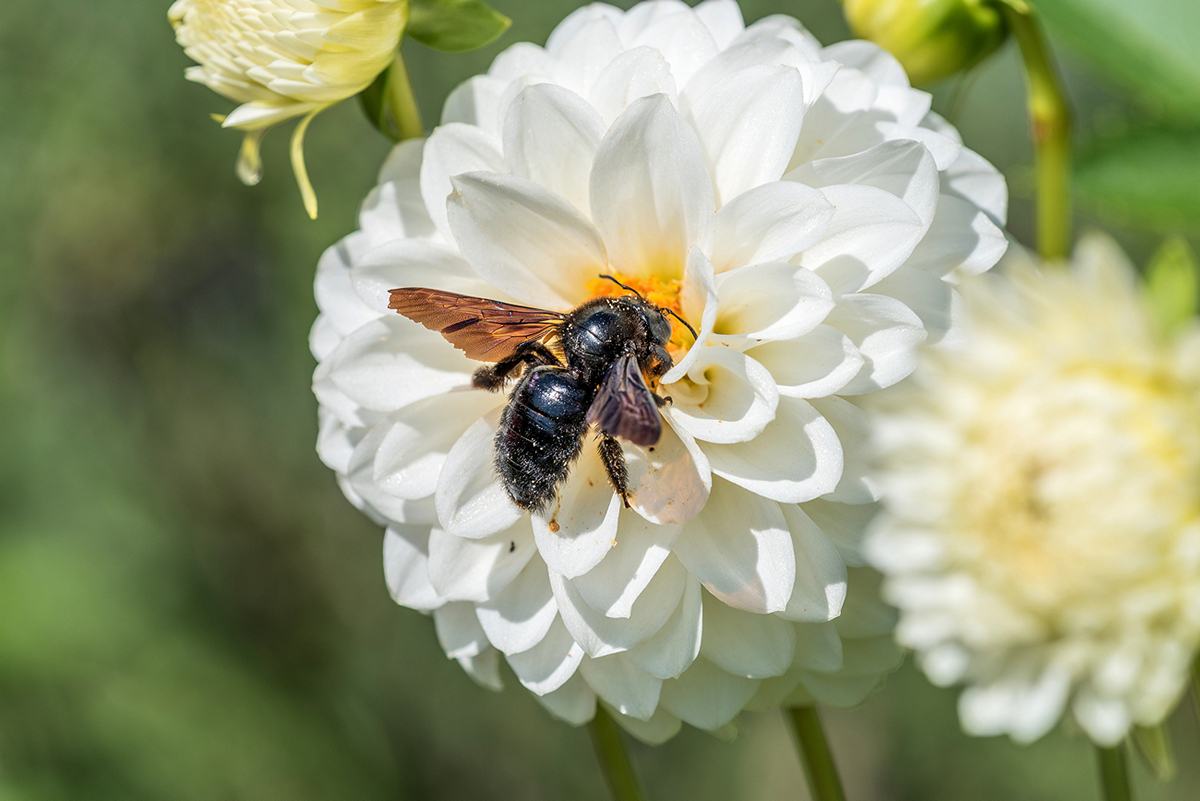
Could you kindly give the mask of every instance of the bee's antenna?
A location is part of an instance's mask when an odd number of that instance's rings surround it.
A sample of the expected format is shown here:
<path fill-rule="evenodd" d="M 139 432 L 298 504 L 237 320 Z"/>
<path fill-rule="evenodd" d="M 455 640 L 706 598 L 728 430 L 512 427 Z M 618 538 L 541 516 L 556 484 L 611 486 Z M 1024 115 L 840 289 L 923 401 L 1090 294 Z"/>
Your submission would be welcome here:
<path fill-rule="evenodd" d="M 698 335 L 691 325 L 678 314 L 672 310 L 667 308 L 662 310 L 674 317 L 682 323 L 692 335 L 694 340 L 698 340 Z"/>
<path fill-rule="evenodd" d="M 644 299 L 642 295 L 636 290 L 617 281 L 616 278 L 610 275 L 601 274 L 597 277 L 604 280 L 608 280 L 612 282 L 623 289 L 632 293 L 639 297 Z"/>

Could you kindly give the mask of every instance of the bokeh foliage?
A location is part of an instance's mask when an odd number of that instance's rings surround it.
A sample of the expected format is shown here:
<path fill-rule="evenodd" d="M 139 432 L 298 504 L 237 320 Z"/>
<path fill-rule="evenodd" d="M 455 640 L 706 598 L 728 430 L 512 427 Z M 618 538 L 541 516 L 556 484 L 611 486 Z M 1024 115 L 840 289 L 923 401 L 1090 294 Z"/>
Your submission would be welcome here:
<path fill-rule="evenodd" d="M 266 137 L 266 180 L 254 190 L 239 186 L 232 172 L 239 136 L 219 129 L 206 115 L 229 110 L 226 102 L 181 77 L 188 62 L 173 41 L 163 0 L 8 0 L 0 5 L 0 770 L 0 801 L 76 799 L 219 800 L 605 798 L 585 732 L 557 724 L 519 688 L 497 695 L 478 689 L 438 648 L 429 619 L 391 604 L 383 587 L 378 529 L 348 505 L 313 452 L 316 420 L 305 335 L 315 316 L 311 280 L 320 250 L 347 232 L 388 146 L 349 102 L 320 117 L 308 136 L 308 163 L 323 206 L 319 221 L 306 220 L 288 169 L 282 133 Z M 1087 799 L 1095 794 L 1087 744 L 1062 732 L 1030 748 L 958 734 L 953 693 L 935 689 L 907 668 L 868 706 L 828 716 L 849 791 L 856 799 Z M 761 713 L 731 745 L 689 730 L 661 749 L 634 749 L 655 798 L 802 798 L 802 782 L 780 718 Z M 983 66 L 965 95 L 953 83 L 936 91 L 938 109 L 953 111 L 968 143 L 1007 171 L 1014 191 L 1013 231 L 1029 242 L 1028 161 L 1019 67 L 1010 49 Z M 1132 184 L 1130 159 L 1151 159 L 1148 148 L 1126 144 L 1127 158 L 1101 152 L 1089 197 L 1143 190 L 1119 233 L 1139 262 L 1193 215 L 1172 216 L 1200 187 L 1173 171 L 1196 168 L 1176 151 L 1159 168 L 1188 199 L 1164 202 L 1161 187 Z M 432 122 L 447 91 L 516 40 L 540 41 L 576 3 L 569 0 L 495 0 L 513 28 L 486 50 L 454 56 L 406 45 L 424 116 Z M 1086 65 L 1068 69 L 1085 140 L 1104 140 L 1145 120 L 1191 131 L 1174 112 L 1152 112 L 1120 82 L 1090 78 Z M 749 19 L 783 11 L 802 17 L 825 42 L 846 37 L 835 0 L 750 0 L 742 4 Z M 1196 725 L 1186 709 L 1174 719 L 1181 775 L 1169 788 L 1144 788 L 1144 799 L 1191 799 L 1200 782 Z"/>

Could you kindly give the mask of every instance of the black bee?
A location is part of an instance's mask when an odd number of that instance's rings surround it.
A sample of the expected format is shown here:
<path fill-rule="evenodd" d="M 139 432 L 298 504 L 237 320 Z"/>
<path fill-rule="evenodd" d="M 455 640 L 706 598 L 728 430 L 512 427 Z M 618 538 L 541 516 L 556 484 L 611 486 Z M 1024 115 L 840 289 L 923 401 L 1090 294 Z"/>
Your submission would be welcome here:
<path fill-rule="evenodd" d="M 695 335 L 695 331 L 672 311 L 658 307 L 609 276 L 604 276 L 633 295 L 593 298 L 566 314 L 425 288 L 390 289 L 389 308 L 439 333 L 471 359 L 495 363 L 476 370 L 471 383 L 476 387 L 496 392 L 520 372 L 520 378 L 503 412 L 495 440 L 496 469 L 511 500 L 522 509 L 538 512 L 547 508 L 581 452 L 584 438 L 593 424 L 600 430 L 598 450 L 613 487 L 628 507 L 627 471 L 618 437 L 641 447 L 657 444 L 663 425 L 657 409 L 670 401 L 652 392 L 646 379 L 654 383 L 674 364 L 665 347 L 672 335 L 671 313 Z"/>

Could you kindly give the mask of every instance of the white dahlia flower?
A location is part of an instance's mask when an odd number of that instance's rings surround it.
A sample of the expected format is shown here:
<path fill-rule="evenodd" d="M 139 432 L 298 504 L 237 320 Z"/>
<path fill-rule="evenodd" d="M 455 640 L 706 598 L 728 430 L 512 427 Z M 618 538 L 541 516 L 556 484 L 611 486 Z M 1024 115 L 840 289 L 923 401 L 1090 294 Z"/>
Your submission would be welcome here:
<path fill-rule="evenodd" d="M 187 55 L 199 64 L 188 69 L 185 76 L 242 105 L 222 119 L 223 126 L 247 132 L 238 166 L 238 175 L 248 184 L 257 183 L 262 174 L 258 145 L 267 128 L 294 117 L 306 116 L 294 141 L 294 149 L 300 149 L 307 120 L 329 106 L 361 92 L 391 63 L 408 18 L 408 0 L 176 0 L 167 14 Z M 301 163 L 297 170 L 311 214 L 316 202 L 310 199 Z"/>
<path fill-rule="evenodd" d="M 897 382 L 913 369 L 919 343 L 944 337 L 954 318 L 956 277 L 989 269 L 1004 250 L 1005 182 L 988 163 L 964 147 L 887 53 L 862 41 L 822 48 L 793 18 L 771 17 L 746 28 L 733 0 L 710 0 L 693 9 L 675 0 L 656 0 L 624 12 L 598 3 L 575 12 L 556 28 L 545 48 L 518 43 L 451 95 L 433 135 L 396 146 L 360 216 L 360 229 L 324 254 L 316 279 L 319 316 L 311 337 L 321 411 L 319 451 L 350 499 L 385 526 L 387 584 L 398 603 L 433 614 L 441 644 L 478 682 L 499 686 L 499 656 L 556 716 L 578 723 L 591 718 L 597 696 L 626 728 L 649 742 L 667 738 L 684 722 L 710 731 L 725 728 L 742 708 L 788 700 L 853 704 L 865 697 L 897 662 L 890 611 L 874 595 L 873 573 L 860 569 L 859 537 L 879 495 L 864 466 L 865 420 L 853 398 Z M 693 323 L 696 342 L 678 326 L 660 393 L 671 397 L 660 442 L 649 448 L 625 444 L 632 509 L 614 495 L 591 437 L 547 513 L 525 514 L 509 500 L 493 469 L 493 438 L 506 397 L 470 388 L 474 363 L 437 334 L 387 310 L 390 288 L 416 285 L 565 312 L 596 295 L 622 291 L 599 274 L 614 276 Z"/>
<path fill-rule="evenodd" d="M 1056 724 L 1067 706 L 1093 740 L 1108 747 L 1120 741 L 1132 724 L 1155 725 L 1168 714 L 1184 690 L 1191 658 L 1200 642 L 1200 337 L 1194 333 L 1168 342 L 1151 323 L 1132 268 L 1113 241 L 1095 234 L 1079 243 L 1071 270 L 1014 264 L 1003 279 L 989 276 L 966 291 L 968 340 L 958 348 L 932 349 L 909 382 L 879 397 L 878 441 L 882 453 L 886 511 L 868 542 L 868 557 L 886 573 L 885 597 L 901 609 L 897 639 L 918 651 L 923 670 L 938 685 L 965 683 L 959 709 L 965 730 L 982 735 L 1006 733 L 1020 741 L 1034 741 Z"/>

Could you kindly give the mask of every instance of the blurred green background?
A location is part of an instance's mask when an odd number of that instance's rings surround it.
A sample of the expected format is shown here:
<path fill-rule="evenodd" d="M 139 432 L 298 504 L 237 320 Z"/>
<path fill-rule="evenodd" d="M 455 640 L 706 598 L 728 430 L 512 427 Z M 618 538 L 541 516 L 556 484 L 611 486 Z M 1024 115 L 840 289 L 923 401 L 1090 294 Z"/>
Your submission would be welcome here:
<path fill-rule="evenodd" d="M 310 284 L 321 250 L 354 228 L 357 208 L 388 148 L 351 102 L 320 116 L 308 136 L 308 164 L 322 204 L 320 220 L 308 222 L 286 162 L 284 131 L 266 137 L 266 180 L 254 190 L 240 186 L 232 170 L 240 138 L 207 118 L 231 105 L 182 77 L 187 63 L 166 21 L 167 0 L 5 0 L 0 6 L 0 801 L 47 799 L 265 800 L 350 799 L 606 799 L 586 732 L 556 723 L 512 680 L 501 695 L 479 689 L 439 650 L 430 620 L 390 602 L 381 576 L 381 532 L 347 504 L 313 451 L 316 428 L 306 336 L 316 312 Z M 852 799 L 1088 799 L 1096 797 L 1092 753 L 1083 739 L 1061 731 L 1026 749 L 1001 739 L 969 739 L 958 733 L 953 692 L 935 690 L 908 666 L 863 708 L 825 715 Z M 1200 159 L 1186 62 L 1168 64 L 1183 89 L 1146 97 L 1126 74 L 1092 74 L 1090 63 L 1063 53 L 1084 146 L 1080 223 L 1109 226 L 1141 264 L 1167 233 L 1196 234 Z M 663 747 L 633 750 L 654 799 L 804 799 L 807 793 L 780 716 L 751 714 L 732 744 L 689 730 Z M 967 142 L 1006 172 L 1013 193 L 1012 232 L 1030 243 L 1030 159 L 1019 64 L 1010 45 L 967 80 L 938 86 L 936 107 L 958 123 Z M 420 103 L 431 122 L 449 90 L 516 40 L 540 41 L 578 3 L 567 0 L 495 0 L 514 27 L 487 50 L 452 57 L 407 44 Z M 1185 704 L 1172 720 L 1182 773 L 1170 787 L 1153 787 L 1140 767 L 1135 778 L 1144 799 L 1195 799 L 1200 782 L 1200 740 L 1193 711 Z M 798 16 L 826 43 L 848 37 L 835 0 L 745 0 L 747 20 L 782 11 Z M 1111 5 L 1110 0 L 1054 0 L 1046 10 L 1076 53 L 1105 52 L 1070 16 Z M 1176 18 L 1166 13 L 1155 23 L 1182 43 Z"/>

